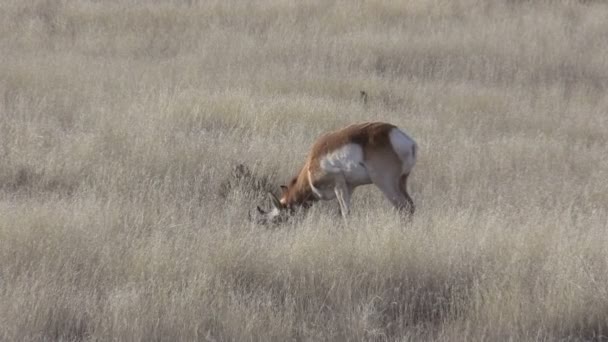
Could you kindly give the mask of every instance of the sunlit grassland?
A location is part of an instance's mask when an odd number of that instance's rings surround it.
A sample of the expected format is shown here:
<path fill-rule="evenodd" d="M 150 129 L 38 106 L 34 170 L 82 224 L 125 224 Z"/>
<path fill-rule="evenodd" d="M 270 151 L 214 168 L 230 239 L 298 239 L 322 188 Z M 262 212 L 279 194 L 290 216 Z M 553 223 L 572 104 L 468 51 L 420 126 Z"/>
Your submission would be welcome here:
<path fill-rule="evenodd" d="M 465 0 L 253 2 L 229 1 L 7 1 L 0 3 L 0 325 L 0 340 L 264 340 L 606 340 L 608 335 L 608 77 L 608 6 L 600 1 L 495 1 Z M 336 203 L 324 201 L 286 225 L 268 228 L 249 223 L 247 214 L 264 196 L 251 182 L 231 178 L 236 164 L 247 165 L 256 179 L 267 179 L 279 186 L 296 173 L 315 137 L 328 130 L 363 120 L 382 120 L 398 125 L 417 141 L 420 153 L 409 185 L 418 210 L 411 222 L 400 217 L 374 187 L 358 188 L 353 197 L 353 214 L 345 224 L 339 217 Z M 358 97 L 362 89 L 370 95 L 367 105 Z"/>

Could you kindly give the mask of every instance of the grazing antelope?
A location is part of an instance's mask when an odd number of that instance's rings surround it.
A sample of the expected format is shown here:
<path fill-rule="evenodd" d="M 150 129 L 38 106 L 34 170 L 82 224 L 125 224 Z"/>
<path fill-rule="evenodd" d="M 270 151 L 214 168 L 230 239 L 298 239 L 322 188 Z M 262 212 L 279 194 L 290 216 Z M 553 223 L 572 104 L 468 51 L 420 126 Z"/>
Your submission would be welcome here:
<path fill-rule="evenodd" d="M 406 210 L 410 215 L 414 213 L 414 204 L 407 191 L 407 179 L 415 164 L 417 146 L 414 140 L 394 125 L 380 122 L 367 122 L 354 124 L 333 132 L 326 133 L 315 141 L 302 168 L 287 186 L 281 186 L 282 192 L 280 199 L 268 192 L 273 207 L 268 212 L 258 207 L 257 208 L 262 217 L 259 222 L 276 222 L 297 207 L 308 207 L 313 201 L 337 198 L 342 215 L 345 219 L 349 213 L 351 195 L 357 186 L 374 183 L 398 210 Z"/>

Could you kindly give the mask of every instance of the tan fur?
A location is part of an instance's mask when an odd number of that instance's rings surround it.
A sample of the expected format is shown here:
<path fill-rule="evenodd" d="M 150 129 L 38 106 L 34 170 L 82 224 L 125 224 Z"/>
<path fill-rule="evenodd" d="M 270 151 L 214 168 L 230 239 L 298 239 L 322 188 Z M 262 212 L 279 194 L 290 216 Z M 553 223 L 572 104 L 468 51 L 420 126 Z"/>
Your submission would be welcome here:
<path fill-rule="evenodd" d="M 315 188 L 333 188 L 338 186 L 340 181 L 335 174 L 327 174 L 320 168 L 320 161 L 326 155 L 348 144 L 356 144 L 362 147 L 365 161 L 372 182 L 380 181 L 386 183 L 385 179 L 395 179 L 395 184 L 384 184 L 388 188 L 401 189 L 405 194 L 405 202 L 402 196 L 387 196 L 395 206 L 401 208 L 410 204 L 413 211 L 413 203 L 406 191 L 405 182 L 407 175 L 402 179 L 402 162 L 392 147 L 389 134 L 396 126 L 387 123 L 377 122 L 365 122 L 351 125 L 335 131 L 327 133 L 318 138 L 313 145 L 305 163 L 296 177 L 292 179 L 288 186 L 283 186 L 283 191 L 280 201 L 284 207 L 291 208 L 296 205 L 306 205 L 316 199 L 310 185 L 311 181 Z M 345 194 L 349 197 L 354 186 L 344 185 L 349 193 Z M 338 193 L 338 199 L 342 204 L 343 200 Z"/>

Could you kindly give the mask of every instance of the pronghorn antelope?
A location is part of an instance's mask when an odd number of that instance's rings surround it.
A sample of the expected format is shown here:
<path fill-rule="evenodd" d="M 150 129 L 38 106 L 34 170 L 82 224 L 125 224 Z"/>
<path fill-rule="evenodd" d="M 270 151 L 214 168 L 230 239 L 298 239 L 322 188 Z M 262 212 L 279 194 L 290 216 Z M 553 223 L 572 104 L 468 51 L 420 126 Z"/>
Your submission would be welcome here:
<path fill-rule="evenodd" d="M 297 207 L 308 207 L 312 201 L 338 199 L 342 216 L 346 218 L 349 213 L 351 195 L 357 186 L 374 183 L 398 210 L 406 210 L 410 215 L 414 213 L 414 204 L 407 191 L 407 179 L 415 164 L 417 146 L 415 141 L 394 125 L 380 122 L 368 122 L 355 124 L 321 136 L 315 141 L 302 168 L 287 186 L 281 186 L 282 194 L 279 199 L 269 191 L 272 207 L 268 212 L 258 207 L 258 211 L 262 216 L 259 222 L 276 222 Z"/>

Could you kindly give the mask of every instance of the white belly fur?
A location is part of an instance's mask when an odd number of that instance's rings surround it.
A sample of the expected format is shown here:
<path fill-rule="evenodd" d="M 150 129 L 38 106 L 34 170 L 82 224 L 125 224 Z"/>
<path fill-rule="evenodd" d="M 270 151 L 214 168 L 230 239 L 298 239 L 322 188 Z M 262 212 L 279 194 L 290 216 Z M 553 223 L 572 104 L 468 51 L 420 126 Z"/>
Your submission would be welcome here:
<path fill-rule="evenodd" d="M 371 181 L 368 173 L 366 169 L 363 165 L 364 157 L 362 146 L 355 144 L 348 144 L 324 156 L 320 162 L 320 167 L 325 173 L 332 174 L 342 173 L 345 177 L 348 184 L 357 185 L 369 184 Z"/>
<path fill-rule="evenodd" d="M 414 166 L 416 161 L 415 151 L 416 149 L 416 142 L 405 133 L 397 128 L 393 128 L 389 134 L 389 138 L 394 151 L 398 156 L 402 162 L 402 174 L 409 174 Z"/>

